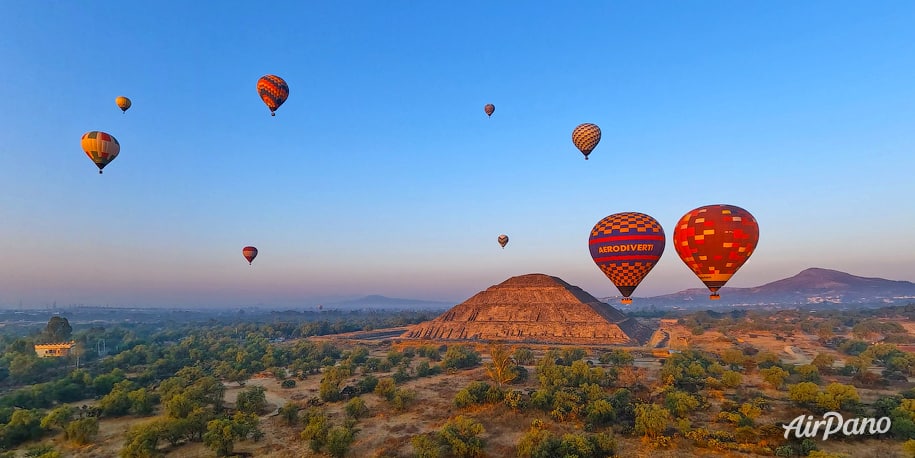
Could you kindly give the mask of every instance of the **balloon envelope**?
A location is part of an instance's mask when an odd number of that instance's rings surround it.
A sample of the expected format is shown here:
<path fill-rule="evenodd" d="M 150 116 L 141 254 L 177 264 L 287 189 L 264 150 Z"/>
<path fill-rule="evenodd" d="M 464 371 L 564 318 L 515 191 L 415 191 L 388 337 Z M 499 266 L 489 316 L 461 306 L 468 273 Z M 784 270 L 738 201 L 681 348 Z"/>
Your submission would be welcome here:
<path fill-rule="evenodd" d="M 601 130 L 596 124 L 584 123 L 576 127 L 572 133 L 572 139 L 573 143 L 584 155 L 587 161 L 588 156 L 597 145 L 601 138 Z"/>
<path fill-rule="evenodd" d="M 257 89 L 259 94 L 263 101 L 271 111 L 271 115 L 275 117 L 275 111 L 285 102 L 289 94 L 288 84 L 281 78 L 275 75 L 265 75 L 260 78 L 257 83 Z"/>
<path fill-rule="evenodd" d="M 509 241 L 509 237 L 507 235 L 503 234 L 498 237 L 498 242 L 502 247 L 503 248 L 506 246 Z"/>
<path fill-rule="evenodd" d="M 710 299 L 719 299 L 718 290 L 725 285 L 734 273 L 744 264 L 754 251 L 759 237 L 759 229 L 756 219 L 745 209 L 733 205 L 717 204 L 697 208 L 685 214 L 679 221 L 674 231 L 673 240 L 678 255 L 683 261 L 711 291 Z"/>
<path fill-rule="evenodd" d="M 484 112 L 489 116 L 490 116 L 494 113 L 495 107 L 493 104 L 486 104 L 484 108 Z"/>
<path fill-rule="evenodd" d="M 121 112 L 126 112 L 131 106 L 131 102 L 129 98 L 122 96 L 118 96 L 115 101 L 116 101 L 117 106 L 123 111 Z"/>
<path fill-rule="evenodd" d="M 97 165 L 100 174 L 102 173 L 102 169 L 116 157 L 119 153 L 120 148 L 119 143 L 113 136 L 104 132 L 96 131 L 91 131 L 84 134 L 81 139 L 81 144 L 82 148 L 89 158 Z"/>
<path fill-rule="evenodd" d="M 631 303 L 630 296 L 639 284 L 657 263 L 663 253 L 666 241 L 662 226 L 651 216 L 637 212 L 625 212 L 607 216 L 598 222 L 592 229 L 589 239 L 589 247 L 592 258 L 601 271 L 613 282 L 623 296 L 622 303 Z"/>
<path fill-rule="evenodd" d="M 250 246 L 245 246 L 242 251 L 244 258 L 248 261 L 250 265 L 258 254 L 257 248 Z"/>

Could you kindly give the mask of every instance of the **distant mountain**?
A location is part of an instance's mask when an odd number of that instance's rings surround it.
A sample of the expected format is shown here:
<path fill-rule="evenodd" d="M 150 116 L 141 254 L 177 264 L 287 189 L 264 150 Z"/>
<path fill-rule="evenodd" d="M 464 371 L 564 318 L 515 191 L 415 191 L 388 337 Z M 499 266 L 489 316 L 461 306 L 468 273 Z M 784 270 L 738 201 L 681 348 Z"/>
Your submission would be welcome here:
<path fill-rule="evenodd" d="M 905 304 L 915 302 L 915 283 L 907 281 L 899 281 L 876 278 L 855 276 L 841 271 L 819 268 L 809 268 L 792 277 L 779 280 L 756 287 L 746 288 L 724 288 L 720 290 L 721 300 L 710 302 L 708 289 L 702 288 L 693 288 L 666 295 L 644 298 L 635 300 L 639 306 L 648 306 L 652 305 L 664 307 L 701 308 L 725 306 L 772 305 L 808 305 L 819 304 L 824 306 Z"/>
<path fill-rule="evenodd" d="M 455 305 L 449 302 L 432 301 L 412 299 L 395 298 L 391 298 L 379 295 L 370 295 L 360 298 L 335 302 L 323 303 L 323 309 L 340 309 L 344 310 L 367 309 L 404 310 L 429 309 L 446 309 Z"/>

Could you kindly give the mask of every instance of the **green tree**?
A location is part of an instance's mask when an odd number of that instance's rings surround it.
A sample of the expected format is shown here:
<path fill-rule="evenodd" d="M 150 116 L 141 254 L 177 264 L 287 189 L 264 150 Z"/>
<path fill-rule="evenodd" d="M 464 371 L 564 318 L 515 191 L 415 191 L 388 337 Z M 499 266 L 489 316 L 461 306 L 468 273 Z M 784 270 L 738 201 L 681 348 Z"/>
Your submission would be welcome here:
<path fill-rule="evenodd" d="M 471 346 L 465 345 L 455 345 L 449 347 L 444 356 L 442 362 L 442 366 L 447 369 L 460 369 L 474 367 L 480 364 L 481 360 L 480 355 Z"/>
<path fill-rule="evenodd" d="M 42 418 L 37 410 L 21 409 L 16 409 L 12 413 L 5 427 L 0 428 L 0 445 L 13 446 L 32 440 L 37 439 L 43 434 L 41 423 Z"/>
<path fill-rule="evenodd" d="M 345 406 L 344 409 L 347 415 L 352 418 L 358 419 L 365 415 L 368 411 L 364 400 L 360 397 L 355 397 L 348 401 Z"/>
<path fill-rule="evenodd" d="M 439 439 L 437 432 L 432 432 L 434 433 L 422 434 L 412 437 L 411 444 L 413 447 L 415 458 L 439 458 L 444 455 L 445 451 L 443 445 Z"/>
<path fill-rule="evenodd" d="M 99 400 L 98 406 L 102 411 L 104 415 L 116 417 L 126 415 L 130 410 L 132 403 L 130 399 L 129 394 L 133 387 L 133 382 L 126 379 L 115 384 L 112 391 Z"/>
<path fill-rule="evenodd" d="M 832 367 L 836 360 L 835 356 L 825 353 L 818 353 L 811 363 L 814 366 L 818 369 L 819 373 L 827 374 L 832 371 Z"/>
<path fill-rule="evenodd" d="M 776 366 L 768 367 L 759 371 L 764 381 L 774 388 L 778 389 L 784 384 L 784 380 L 789 376 L 789 373 L 780 367 Z"/>
<path fill-rule="evenodd" d="M 299 408 L 296 404 L 290 403 L 286 403 L 283 407 L 279 408 L 279 415 L 287 426 L 292 426 L 298 423 L 298 414 Z"/>
<path fill-rule="evenodd" d="M 688 393 L 678 390 L 672 390 L 667 393 L 665 400 L 665 405 L 670 412 L 676 417 L 682 418 L 687 417 L 691 413 L 697 409 L 699 405 L 699 401 L 694 397 Z"/>
<path fill-rule="evenodd" d="M 618 350 L 614 349 L 599 356 L 599 362 L 606 364 L 612 364 L 616 366 L 628 366 L 634 363 L 634 356 L 627 350 Z"/>
<path fill-rule="evenodd" d="M 226 419 L 215 419 L 208 422 L 206 432 L 203 437 L 204 444 L 215 452 L 217 456 L 221 457 L 231 455 L 234 449 L 234 445 L 237 435 L 235 430 L 236 426 L 232 420 Z"/>
<path fill-rule="evenodd" d="M 266 402 L 265 388 L 262 386 L 250 386 L 239 393 L 236 402 L 236 406 L 239 411 L 245 413 L 251 413 L 259 415 L 261 413 L 266 409 L 267 401 Z"/>
<path fill-rule="evenodd" d="M 730 388 L 736 388 L 740 386 L 743 382 L 743 378 L 741 374 L 735 371 L 727 370 L 723 372 L 721 377 L 721 381 L 724 386 Z"/>
<path fill-rule="evenodd" d="M 534 356 L 533 352 L 530 348 L 522 347 L 516 349 L 513 353 L 513 359 L 520 365 L 531 365 L 534 361 Z"/>
<path fill-rule="evenodd" d="M 487 363 L 486 368 L 487 374 L 500 388 L 505 384 L 509 383 L 517 377 L 517 373 L 514 369 L 515 364 L 511 356 L 511 351 L 504 344 L 498 343 L 492 343 L 489 347 L 491 362 Z"/>
<path fill-rule="evenodd" d="M 814 382 L 802 382 L 797 384 L 788 386 L 789 395 L 789 399 L 802 406 L 810 405 L 816 402 L 819 392 L 819 388 Z"/>
<path fill-rule="evenodd" d="M 459 415 L 445 423 L 439 432 L 441 439 L 452 455 L 461 458 L 470 458 L 483 456 L 484 441 L 479 436 L 486 432 L 482 424 L 471 418 Z"/>
<path fill-rule="evenodd" d="M 655 404 L 639 403 L 635 409 L 635 431 L 651 439 L 657 438 L 666 428 L 670 421 L 670 412 L 664 408 Z"/>
<path fill-rule="evenodd" d="M 49 430 L 55 427 L 62 429 L 72 420 L 75 414 L 75 410 L 69 405 L 61 405 L 48 412 L 41 420 L 40 424 L 41 428 Z"/>
<path fill-rule="evenodd" d="M 128 393 L 128 399 L 130 402 L 130 411 L 134 413 L 135 415 L 144 416 L 152 414 L 154 410 L 154 406 L 156 402 L 155 396 L 144 388 L 140 388 Z"/>
<path fill-rule="evenodd" d="M 47 444 L 39 444 L 39 445 L 31 447 L 26 451 L 25 456 L 27 458 L 62 458 L 62 454 L 51 445 Z M 15 458 L 15 452 L 8 452 L 11 454 L 0 453 L 0 458 Z"/>
<path fill-rule="evenodd" d="M 323 400 L 329 402 L 340 401 L 343 397 L 340 391 L 340 386 L 343 381 L 351 373 L 348 369 L 341 366 L 330 367 L 325 370 L 324 375 L 319 386 L 319 397 Z"/>
<path fill-rule="evenodd" d="M 48 342 L 55 343 L 69 342 L 72 332 L 72 328 L 66 317 L 52 316 L 49 320 L 44 331 L 45 338 Z"/>
<path fill-rule="evenodd" d="M 816 402 L 817 406 L 824 410 L 851 410 L 860 402 L 860 398 L 854 386 L 837 383 L 830 383 L 823 392 L 818 394 L 816 398 Z"/>
<path fill-rule="evenodd" d="M 795 370 L 800 377 L 802 381 L 819 382 L 820 379 L 818 367 L 812 364 L 803 365 L 797 366 Z"/>
<path fill-rule="evenodd" d="M 125 440 L 124 445 L 120 451 L 121 458 L 152 458 L 162 456 L 162 453 L 157 450 L 158 442 L 161 438 L 161 423 L 152 421 L 135 425 L 128 430 Z"/>
<path fill-rule="evenodd" d="M 330 428 L 330 424 L 329 420 L 324 412 L 316 409 L 309 409 L 304 416 L 305 426 L 299 436 L 304 440 L 309 441 L 310 448 L 315 452 L 319 452 L 324 447 L 327 442 L 327 435 Z"/>
<path fill-rule="evenodd" d="M 74 420 L 67 424 L 65 431 L 65 438 L 70 441 L 78 445 L 84 445 L 90 443 L 99 432 L 99 426 L 98 419 L 94 417 L 88 417 Z"/>
<path fill-rule="evenodd" d="M 326 445 L 328 453 L 335 458 L 341 458 L 345 456 L 354 440 L 357 430 L 344 426 L 333 426 L 327 433 L 327 443 Z"/>
<path fill-rule="evenodd" d="M 377 383 L 373 391 L 377 395 L 383 397 L 388 400 L 392 399 L 395 393 L 396 389 L 396 385 L 393 379 L 389 378 L 385 378 L 377 381 Z"/>
<path fill-rule="evenodd" d="M 902 444 L 902 447 L 907 456 L 911 458 L 915 456 L 915 439 L 910 439 Z"/>

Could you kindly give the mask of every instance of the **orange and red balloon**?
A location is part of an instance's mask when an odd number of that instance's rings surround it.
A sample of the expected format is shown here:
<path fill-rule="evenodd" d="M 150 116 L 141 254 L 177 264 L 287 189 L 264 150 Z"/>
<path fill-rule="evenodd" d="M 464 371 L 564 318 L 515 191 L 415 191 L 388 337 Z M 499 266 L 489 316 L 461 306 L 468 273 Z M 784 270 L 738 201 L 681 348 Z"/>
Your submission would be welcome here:
<path fill-rule="evenodd" d="M 759 237 L 759 230 L 757 220 L 745 209 L 733 205 L 717 204 L 697 208 L 685 214 L 679 221 L 674 231 L 673 239 L 676 251 L 683 261 L 711 291 L 710 299 L 715 300 L 720 298 L 718 292 L 747 260 L 754 253 Z"/>
<path fill-rule="evenodd" d="M 257 89 L 260 96 L 271 112 L 271 116 L 275 116 L 275 111 L 287 100 L 289 93 L 289 89 L 287 83 L 281 77 L 274 75 L 265 75 L 260 78 L 257 83 Z"/>
<path fill-rule="evenodd" d="M 251 264 L 257 255 L 258 251 L 256 247 L 251 246 L 247 246 L 243 248 L 242 253 L 245 259 Z"/>

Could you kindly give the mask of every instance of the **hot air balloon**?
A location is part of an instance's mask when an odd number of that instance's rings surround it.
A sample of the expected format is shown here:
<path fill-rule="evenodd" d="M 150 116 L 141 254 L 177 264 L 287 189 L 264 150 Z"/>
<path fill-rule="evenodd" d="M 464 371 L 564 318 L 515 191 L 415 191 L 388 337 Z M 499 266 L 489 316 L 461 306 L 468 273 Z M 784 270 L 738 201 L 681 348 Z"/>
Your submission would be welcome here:
<path fill-rule="evenodd" d="M 584 154 L 586 161 L 591 152 L 597 145 L 601 138 L 601 130 L 597 125 L 589 123 L 583 123 L 576 127 L 572 133 L 572 138 L 573 144 Z"/>
<path fill-rule="evenodd" d="M 91 131 L 86 133 L 82 136 L 81 143 L 82 148 L 91 160 L 96 164 L 99 169 L 99 174 L 102 174 L 102 169 L 109 163 L 114 160 L 119 153 L 120 148 L 119 143 L 113 136 L 104 132 L 96 131 Z"/>
<path fill-rule="evenodd" d="M 486 104 L 484 107 L 484 111 L 487 115 L 491 117 L 494 112 L 495 108 L 494 104 L 489 103 L 491 104 Z"/>
<path fill-rule="evenodd" d="M 258 253 L 257 247 L 249 246 L 245 246 L 242 251 L 244 258 L 248 261 L 250 266 Z"/>
<path fill-rule="evenodd" d="M 621 300 L 623 304 L 631 303 L 631 295 L 639 284 L 657 263 L 663 253 L 665 245 L 665 235 L 661 226 L 655 219 L 648 215 L 636 212 L 625 212 L 607 216 L 598 222 L 592 229 L 589 240 L 589 247 L 592 258 L 599 268 L 618 289 L 623 296 Z"/>
<path fill-rule="evenodd" d="M 507 244 L 509 242 L 509 238 L 507 235 L 503 234 L 498 236 L 498 242 L 501 246 L 504 250 L 504 248 Z"/>
<path fill-rule="evenodd" d="M 754 217 L 744 209 L 731 205 L 718 204 L 699 207 L 689 212 L 680 219 L 674 231 L 673 239 L 677 253 L 684 262 L 711 291 L 710 299 L 715 300 L 720 299 L 718 291 L 745 262 L 752 254 L 757 244 L 759 235 L 758 225 Z"/>
<path fill-rule="evenodd" d="M 125 113 L 131 107 L 131 103 L 130 99 L 124 96 L 118 96 L 115 101 L 116 101 L 117 106 Z"/>
<path fill-rule="evenodd" d="M 257 83 L 257 89 L 260 96 L 271 112 L 271 116 L 275 116 L 275 111 L 284 103 L 288 96 L 289 92 L 288 86 L 284 80 L 278 76 L 274 75 L 265 75 L 260 78 Z"/>

